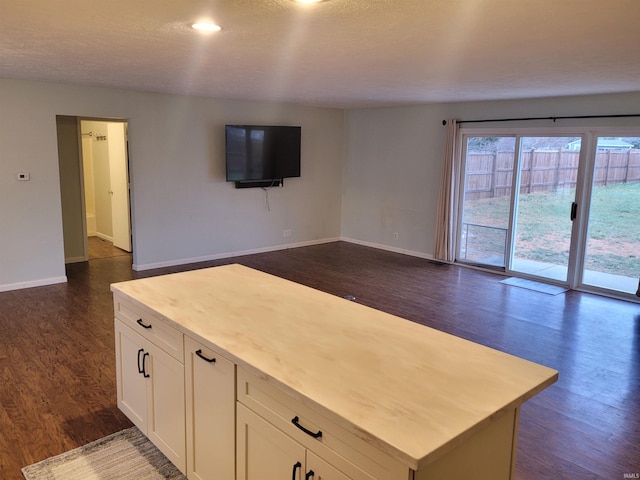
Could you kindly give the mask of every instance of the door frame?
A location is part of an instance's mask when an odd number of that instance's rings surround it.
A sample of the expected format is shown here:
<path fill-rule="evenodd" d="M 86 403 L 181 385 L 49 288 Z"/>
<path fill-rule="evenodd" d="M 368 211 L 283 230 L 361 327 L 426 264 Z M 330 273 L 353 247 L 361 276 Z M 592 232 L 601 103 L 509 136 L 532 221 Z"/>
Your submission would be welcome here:
<path fill-rule="evenodd" d="M 127 193 L 129 200 L 129 212 L 128 210 L 132 254 L 134 254 L 134 233 L 133 210 L 131 199 L 131 190 L 132 184 L 130 170 L 130 163 L 128 143 L 128 128 L 129 120 L 125 118 L 97 117 L 93 117 L 66 115 L 57 115 L 56 120 L 58 117 L 67 118 L 75 118 L 76 123 L 77 147 L 78 151 L 77 158 L 77 163 L 79 170 L 79 178 L 78 178 L 80 193 L 80 207 L 82 217 L 78 223 L 82 225 L 83 245 L 83 250 L 82 254 L 69 258 L 65 256 L 65 264 L 89 261 L 86 209 L 84 173 L 84 161 L 82 143 L 82 121 L 89 121 L 111 123 L 123 123 L 127 125 L 125 128 L 125 151 L 127 167 Z M 63 221 L 63 235 L 71 234 L 64 227 Z M 71 182 L 75 182 L 75 180 L 70 178 L 65 178 L 64 181 Z"/>
<path fill-rule="evenodd" d="M 579 207 L 577 216 L 570 225 L 569 254 L 566 267 L 567 273 L 563 281 L 553 277 L 524 272 L 512 269 L 516 246 L 517 227 L 519 215 L 518 206 L 521 197 L 522 167 L 523 158 L 522 139 L 529 138 L 580 137 L 581 143 L 576 179 L 576 186 L 573 198 L 573 203 L 579 204 L 578 197 L 585 173 L 586 165 L 585 159 L 586 151 L 582 148 L 586 135 L 584 129 L 561 128 L 556 131 L 549 129 L 518 129 L 518 133 L 514 133 L 516 142 L 514 157 L 514 163 L 508 237 L 508 241 L 505 265 L 505 272 L 510 275 L 525 278 L 529 278 L 572 288 L 577 287 L 573 280 L 573 267 L 575 270 L 577 260 L 576 251 L 579 244 L 578 233 L 582 230 L 580 214 L 585 210 Z M 570 219 L 572 204 L 567 202 L 566 209 L 566 216 Z"/>

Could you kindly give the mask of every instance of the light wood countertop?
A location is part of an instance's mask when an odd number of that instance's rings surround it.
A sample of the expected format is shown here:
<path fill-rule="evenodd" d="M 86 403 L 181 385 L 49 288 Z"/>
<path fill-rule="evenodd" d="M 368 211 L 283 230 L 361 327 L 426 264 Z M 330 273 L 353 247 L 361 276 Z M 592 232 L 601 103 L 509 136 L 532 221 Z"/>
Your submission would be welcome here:
<path fill-rule="evenodd" d="M 424 467 L 451 449 L 494 418 L 516 407 L 557 380 L 557 371 L 373 309 L 365 306 L 240 265 L 228 265 L 112 284 L 113 292 L 175 325 L 184 333 L 217 348 L 231 360 L 258 373 L 290 395 L 314 407 L 337 423 L 415 470 Z"/>

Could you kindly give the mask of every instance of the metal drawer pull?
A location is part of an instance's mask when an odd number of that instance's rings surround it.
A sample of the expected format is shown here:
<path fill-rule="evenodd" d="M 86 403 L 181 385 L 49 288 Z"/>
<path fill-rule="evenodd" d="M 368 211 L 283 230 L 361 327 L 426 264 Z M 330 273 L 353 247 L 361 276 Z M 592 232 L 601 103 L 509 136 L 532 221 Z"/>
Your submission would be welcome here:
<path fill-rule="evenodd" d="M 309 479 L 314 477 L 315 474 L 313 470 L 311 470 L 307 472 L 305 476 L 305 480 L 309 480 Z"/>
<path fill-rule="evenodd" d="M 298 462 L 293 465 L 292 476 L 292 480 L 296 480 L 296 473 L 298 469 L 302 467 L 302 463 Z"/>
<path fill-rule="evenodd" d="M 141 326 L 146 329 L 150 329 L 152 328 L 152 324 L 148 324 L 148 325 L 143 323 L 142 319 L 141 318 L 137 320 L 137 323 Z"/>
<path fill-rule="evenodd" d="M 216 358 L 209 358 L 207 357 L 203 354 L 201 349 L 200 349 L 196 351 L 195 354 L 202 359 L 210 363 L 214 363 L 216 362 Z"/>
<path fill-rule="evenodd" d="M 291 421 L 295 426 L 307 434 L 313 437 L 314 438 L 318 439 L 322 437 L 322 431 L 314 432 L 311 431 L 306 428 L 299 423 L 299 417 L 295 416 Z"/>

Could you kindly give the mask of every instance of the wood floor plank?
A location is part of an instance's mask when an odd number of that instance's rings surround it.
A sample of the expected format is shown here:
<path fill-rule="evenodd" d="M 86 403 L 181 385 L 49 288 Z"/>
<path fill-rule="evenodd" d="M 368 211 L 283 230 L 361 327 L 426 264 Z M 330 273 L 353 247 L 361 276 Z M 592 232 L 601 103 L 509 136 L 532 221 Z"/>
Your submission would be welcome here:
<path fill-rule="evenodd" d="M 131 271 L 131 255 L 96 257 L 85 263 L 67 265 L 68 283 L 0 293 L 0 480 L 22 480 L 21 467 L 131 426 L 116 406 L 113 318 L 110 283 L 130 279 L 230 263 L 239 263 L 340 296 L 353 295 L 356 302 L 555 368 L 561 373 L 558 382 L 522 406 L 516 474 L 517 480 L 580 479 L 618 480 L 629 474 L 640 473 L 640 305 L 573 291 L 554 296 L 500 284 L 503 277 L 492 273 L 438 263 L 343 242 L 327 244 L 143 272 Z"/>

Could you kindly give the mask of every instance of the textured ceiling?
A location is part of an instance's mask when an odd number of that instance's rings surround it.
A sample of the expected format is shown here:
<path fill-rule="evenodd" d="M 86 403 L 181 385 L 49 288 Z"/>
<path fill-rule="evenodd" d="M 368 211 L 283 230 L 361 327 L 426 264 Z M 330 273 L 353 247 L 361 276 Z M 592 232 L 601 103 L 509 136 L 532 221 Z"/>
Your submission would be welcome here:
<path fill-rule="evenodd" d="M 0 77 L 27 79 L 235 99 L 264 100 L 343 108 L 602 93 L 640 91 L 640 0 L 330 0 L 312 5 L 280 0 L 0 0 Z M 190 28 L 190 24 L 206 17 L 223 26 L 220 33 L 202 34 Z"/>

